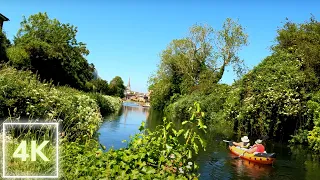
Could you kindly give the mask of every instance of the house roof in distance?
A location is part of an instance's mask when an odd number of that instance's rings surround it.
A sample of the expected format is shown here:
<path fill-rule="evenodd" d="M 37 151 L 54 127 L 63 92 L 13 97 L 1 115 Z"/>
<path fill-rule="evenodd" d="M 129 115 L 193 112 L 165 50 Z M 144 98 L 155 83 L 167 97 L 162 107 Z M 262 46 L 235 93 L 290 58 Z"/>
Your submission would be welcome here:
<path fill-rule="evenodd" d="M 9 21 L 9 19 L 7 17 L 0 13 L 0 19 L 2 19 L 4 21 Z"/>

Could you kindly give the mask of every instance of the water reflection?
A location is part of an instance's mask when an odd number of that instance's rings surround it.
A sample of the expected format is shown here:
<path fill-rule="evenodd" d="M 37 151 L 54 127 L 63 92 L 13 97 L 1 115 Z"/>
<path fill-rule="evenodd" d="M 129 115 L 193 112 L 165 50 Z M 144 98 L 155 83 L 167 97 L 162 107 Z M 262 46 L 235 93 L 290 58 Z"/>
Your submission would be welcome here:
<path fill-rule="evenodd" d="M 290 148 L 284 143 L 275 143 L 271 141 L 267 141 L 266 148 L 268 152 L 277 152 L 277 159 L 274 166 L 262 165 L 252 163 L 246 160 L 238 159 L 234 159 L 226 144 L 218 137 L 213 133 L 206 134 L 207 146 L 206 151 L 200 151 L 199 154 L 196 158 L 196 160 L 200 166 L 199 173 L 201 174 L 200 179 L 218 179 L 216 180 L 224 179 L 228 180 L 233 179 L 237 180 L 256 179 L 285 180 L 313 180 L 320 179 L 320 171 L 319 156 L 312 156 L 310 151 L 306 150 L 308 148 L 301 146 L 294 146 Z M 116 149 L 127 146 L 120 141 L 124 140 L 129 140 L 129 136 L 139 132 L 139 127 L 142 121 L 146 121 L 146 128 L 152 130 L 162 122 L 163 114 L 148 108 L 144 108 L 134 103 L 124 103 L 122 110 L 120 114 L 116 114 L 106 117 L 104 123 L 99 131 L 101 134 L 99 138 L 100 142 L 108 148 L 112 146 Z"/>
<path fill-rule="evenodd" d="M 139 132 L 139 128 L 142 122 L 146 120 L 149 115 L 148 108 L 145 108 L 134 103 L 128 102 L 124 102 L 122 109 L 119 114 L 113 114 L 109 116 L 105 117 L 105 121 L 102 125 L 98 132 L 100 133 L 99 140 L 101 144 L 105 145 L 109 150 L 112 146 L 116 149 L 127 146 L 120 141 L 125 140 L 129 140 L 131 135 L 133 135 Z"/>
<path fill-rule="evenodd" d="M 267 165 L 262 165 L 250 162 L 250 161 L 240 159 L 236 159 L 233 161 L 231 161 L 231 165 L 234 169 L 238 178 L 244 179 L 245 177 L 249 177 L 252 179 L 257 179 L 268 178 L 271 174 L 272 176 L 272 171 L 275 169 L 271 166 Z"/>

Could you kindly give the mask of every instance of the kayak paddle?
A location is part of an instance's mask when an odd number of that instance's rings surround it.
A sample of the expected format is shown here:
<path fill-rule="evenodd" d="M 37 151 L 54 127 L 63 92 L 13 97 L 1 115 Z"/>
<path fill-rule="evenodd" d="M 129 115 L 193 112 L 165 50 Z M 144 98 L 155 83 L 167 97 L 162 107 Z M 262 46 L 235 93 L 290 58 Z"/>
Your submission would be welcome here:
<path fill-rule="evenodd" d="M 237 159 L 244 155 L 246 152 L 245 150 L 243 153 L 238 156 L 234 157 L 234 159 Z"/>

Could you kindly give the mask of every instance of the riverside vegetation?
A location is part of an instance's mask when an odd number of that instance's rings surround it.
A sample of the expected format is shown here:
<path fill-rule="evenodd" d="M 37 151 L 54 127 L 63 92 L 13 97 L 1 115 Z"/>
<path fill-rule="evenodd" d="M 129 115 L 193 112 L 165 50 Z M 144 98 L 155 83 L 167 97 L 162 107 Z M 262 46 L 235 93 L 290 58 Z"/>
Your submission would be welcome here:
<path fill-rule="evenodd" d="M 237 55 L 240 46 L 246 45 L 247 36 L 240 25 L 230 20 L 226 21 L 222 30 L 218 31 L 206 26 L 195 26 L 190 29 L 190 36 L 183 39 L 173 41 L 162 54 L 159 68 L 155 75 L 150 78 L 151 106 L 160 110 L 164 109 L 166 113 L 178 119 L 187 115 L 186 110 L 195 100 L 200 102 L 206 115 L 204 120 L 209 129 L 220 135 L 230 136 L 235 132 L 238 136 L 245 135 L 259 137 L 266 135 L 275 140 L 288 140 L 292 143 L 301 143 L 307 145 L 315 152 L 320 152 L 320 122 L 319 117 L 320 97 L 319 88 L 320 66 L 319 62 L 320 54 L 320 23 L 312 16 L 309 21 L 299 24 L 288 21 L 278 31 L 276 42 L 271 48 L 272 53 L 249 72 Z M 243 75 L 231 85 L 218 83 L 226 67 L 232 63 L 235 71 Z"/>
<path fill-rule="evenodd" d="M 183 179 L 198 178 L 196 173 L 197 167 L 192 158 L 199 150 L 198 144 L 205 149 L 205 143 L 197 132 L 201 130 L 205 131 L 206 127 L 201 120 L 205 113 L 200 111 L 200 105 L 196 102 L 193 108 L 188 109 L 192 114 L 191 118 L 181 123 L 183 126 L 191 127 L 187 130 L 176 129 L 172 122 L 167 122 L 164 118 L 164 124 L 157 127 L 157 130 L 152 132 L 143 129 L 144 124 L 141 125 L 141 133 L 134 136 L 125 149 L 115 150 L 112 149 L 107 152 L 103 152 L 96 138 L 96 132 L 102 120 L 98 104 L 92 96 L 74 89 L 63 87 L 55 87 L 54 85 L 42 83 L 30 72 L 22 71 L 18 71 L 12 68 L 5 68 L 0 71 L 1 77 L 0 83 L 3 93 L 1 97 L 1 109 L 2 115 L 10 115 L 10 121 L 14 121 L 18 120 L 22 117 L 47 119 L 52 122 L 60 122 L 65 135 L 61 138 L 60 147 L 61 151 L 60 162 L 62 179 L 94 179 L 99 178 L 136 179 L 143 178 L 150 179 L 166 177 L 170 179 L 174 179 L 179 178 Z M 48 164 L 40 160 L 41 169 L 37 166 L 28 166 L 29 171 L 43 172 L 40 170 L 47 170 Z M 121 105 L 120 99 L 109 97 L 105 100 L 112 99 L 109 103 L 114 110 L 119 109 Z M 14 164 L 15 170 L 16 167 L 25 168 L 21 164 Z M 179 136 L 183 136 L 184 141 L 179 140 Z"/>
<path fill-rule="evenodd" d="M 61 139 L 61 179 L 162 179 L 197 179 L 197 165 L 192 158 L 199 150 L 199 146 L 205 149 L 205 144 L 200 135 L 207 129 L 222 135 L 229 135 L 235 132 L 239 135 L 259 136 L 268 135 L 278 140 L 289 139 L 293 143 L 305 143 L 316 152 L 320 151 L 320 138 L 319 109 L 320 105 L 319 80 L 320 24 L 313 16 L 308 22 L 301 24 L 288 22 L 278 31 L 277 42 L 272 48 L 272 54 L 249 72 L 237 54 L 241 47 L 247 44 L 247 35 L 241 25 L 231 19 L 227 19 L 221 30 L 217 31 L 206 25 L 195 25 L 190 30 L 190 36 L 172 42 L 161 55 L 161 61 L 158 72 L 150 80 L 151 106 L 156 109 L 165 110 L 169 119 L 186 120 L 181 123 L 182 129 L 175 127 L 173 122 L 166 120 L 152 132 L 144 129 L 142 124 L 140 133 L 133 137 L 126 148 L 104 152 L 97 140 L 97 130 L 102 122 L 102 114 L 109 114 L 121 108 L 121 100 L 117 96 L 123 96 L 124 87 L 121 78 L 117 77 L 109 83 L 96 77 L 94 66 L 87 63 L 85 57 L 89 52 L 83 43 L 75 41 L 77 29 L 69 24 L 64 24 L 55 19 L 51 20 L 45 13 L 40 13 L 23 20 L 22 26 L 12 44 L 1 32 L 0 39 L 0 59 L 2 64 L 0 72 L 0 115 L 14 120 L 39 118 L 51 121 L 60 122 L 64 135 Z M 219 83 L 226 68 L 231 64 L 240 78 L 231 85 Z M 47 68 L 54 67 L 55 72 Z"/>
<path fill-rule="evenodd" d="M 164 178 L 171 179 L 198 179 L 197 171 L 198 167 L 193 158 L 201 149 L 205 148 L 206 144 L 199 134 L 207 129 L 202 120 L 204 116 L 198 103 L 193 104 L 189 110 L 192 115 L 180 124 L 190 129 L 185 131 L 175 127 L 173 123 L 164 119 L 163 125 L 158 126 L 156 130 L 151 132 L 145 128 L 143 123 L 140 129 L 141 133 L 134 136 L 125 148 L 103 152 L 104 147 L 99 144 L 97 138 L 97 131 L 103 120 L 103 115 L 117 112 L 121 107 L 124 88 L 122 79 L 117 76 L 108 85 L 106 81 L 98 78 L 93 65 L 88 64 L 84 56 L 89 53 L 84 44 L 75 39 L 77 28 L 69 24 L 64 24 L 55 19 L 50 19 L 46 13 L 40 13 L 23 20 L 19 31 L 12 44 L 3 33 L 0 33 L 0 51 L 1 55 L 0 84 L 0 116 L 7 122 L 18 122 L 22 120 L 59 122 L 61 127 L 60 147 L 60 179 L 160 179 Z M 13 170 L 17 173 L 27 170 L 31 173 L 48 173 L 53 171 L 52 164 L 37 160 L 37 165 L 30 163 L 26 166 L 11 158 L 9 170 Z M 16 148 L 19 141 L 19 134 L 12 133 L 7 135 L 12 141 L 7 152 L 12 153 Z M 44 151 L 52 155 L 55 150 L 49 148 Z M 28 138 L 40 138 L 36 134 Z M 40 130 L 35 133 L 45 133 Z"/>

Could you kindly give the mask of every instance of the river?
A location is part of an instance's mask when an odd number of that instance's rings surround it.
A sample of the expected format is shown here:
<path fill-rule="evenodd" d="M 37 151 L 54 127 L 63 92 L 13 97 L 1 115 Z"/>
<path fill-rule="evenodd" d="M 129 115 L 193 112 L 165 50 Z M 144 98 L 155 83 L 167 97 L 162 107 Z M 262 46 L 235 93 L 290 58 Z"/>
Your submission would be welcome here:
<path fill-rule="evenodd" d="M 239 180 L 254 179 L 290 180 L 320 180 L 320 161 L 319 157 L 311 154 L 306 147 L 300 146 L 288 147 L 288 145 L 284 143 L 278 143 L 268 142 L 266 148 L 268 152 L 275 152 L 277 155 L 277 160 L 273 166 L 254 164 L 242 159 L 235 159 L 234 157 L 229 151 L 226 144 L 220 140 L 214 140 L 215 138 L 212 140 L 207 142 L 207 150 L 204 152 L 200 152 L 197 158 L 197 161 L 200 166 L 199 173 L 201 174 L 200 179 L 228 180 L 233 179 Z M 119 114 L 106 117 L 99 131 L 100 135 L 99 140 L 101 144 L 105 145 L 108 149 L 113 146 L 115 150 L 126 146 L 126 143 L 122 143 L 122 140 L 129 140 L 130 135 L 133 135 L 139 131 L 138 129 L 142 121 L 146 121 L 146 128 L 153 129 L 161 122 L 162 117 L 159 113 L 149 112 L 149 108 L 144 108 L 133 103 L 125 102 L 121 111 Z"/>

